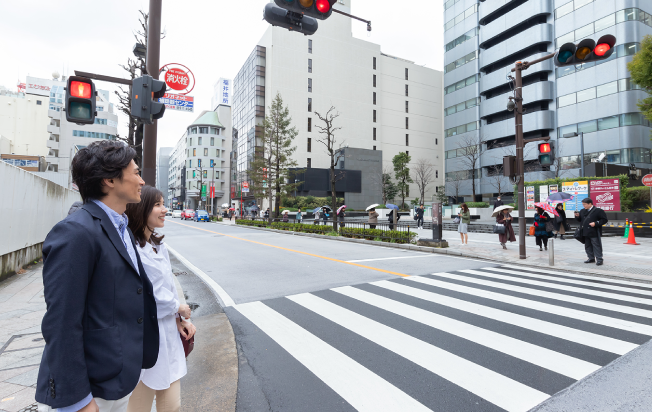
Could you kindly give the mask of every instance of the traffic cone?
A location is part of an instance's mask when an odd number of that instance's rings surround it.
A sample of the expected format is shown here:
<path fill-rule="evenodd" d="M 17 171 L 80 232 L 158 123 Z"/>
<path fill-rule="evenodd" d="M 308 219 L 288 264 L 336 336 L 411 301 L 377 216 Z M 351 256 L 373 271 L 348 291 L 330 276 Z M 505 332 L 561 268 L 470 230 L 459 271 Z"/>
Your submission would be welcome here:
<path fill-rule="evenodd" d="M 629 223 L 628 219 L 626 219 L 625 230 L 623 238 L 626 239 L 628 239 L 629 233 Z"/>
<path fill-rule="evenodd" d="M 629 232 L 628 237 L 628 241 L 624 244 L 635 245 L 641 245 L 637 243 L 636 243 L 634 231 L 634 229 L 631 223 L 630 224 Z"/>

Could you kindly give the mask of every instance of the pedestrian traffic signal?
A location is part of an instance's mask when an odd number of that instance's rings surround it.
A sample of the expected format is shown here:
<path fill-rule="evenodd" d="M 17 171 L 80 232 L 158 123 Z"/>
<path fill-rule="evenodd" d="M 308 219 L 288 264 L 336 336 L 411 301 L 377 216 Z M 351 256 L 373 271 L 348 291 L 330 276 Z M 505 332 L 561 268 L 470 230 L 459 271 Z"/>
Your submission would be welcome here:
<path fill-rule="evenodd" d="M 144 76 L 134 79 L 132 84 L 131 107 L 131 115 L 137 118 L 144 124 L 152 124 L 155 120 L 159 119 L 163 116 L 165 109 L 165 104 L 158 101 L 164 96 L 166 89 L 165 82 L 153 79 L 151 76 L 145 75 Z"/>
<path fill-rule="evenodd" d="M 541 166 L 551 166 L 554 161 L 554 147 L 553 142 L 545 142 L 547 143 L 542 143 L 538 145 L 539 153 L 539 161 Z"/>
<path fill-rule="evenodd" d="M 76 76 L 70 76 L 67 81 L 65 103 L 66 121 L 78 124 L 94 124 L 96 114 L 96 93 L 95 86 L 91 80 L 87 78 Z"/>
<path fill-rule="evenodd" d="M 332 8 L 336 1 L 337 0 L 274 0 L 278 6 L 289 11 L 322 20 L 328 19 L 332 13 Z"/>
<path fill-rule="evenodd" d="M 554 62 L 556 66 L 561 67 L 571 65 L 575 65 L 603 60 L 607 59 L 612 55 L 616 41 L 615 35 L 603 35 L 596 41 L 592 39 L 584 39 L 577 44 L 571 43 L 564 43 L 554 57 Z"/>
<path fill-rule="evenodd" d="M 312 35 L 318 30 L 318 22 L 313 18 L 284 8 L 278 7 L 272 3 L 268 3 L 264 9 L 264 19 L 273 26 L 283 27 L 291 31 L 295 31 L 307 35 Z"/>

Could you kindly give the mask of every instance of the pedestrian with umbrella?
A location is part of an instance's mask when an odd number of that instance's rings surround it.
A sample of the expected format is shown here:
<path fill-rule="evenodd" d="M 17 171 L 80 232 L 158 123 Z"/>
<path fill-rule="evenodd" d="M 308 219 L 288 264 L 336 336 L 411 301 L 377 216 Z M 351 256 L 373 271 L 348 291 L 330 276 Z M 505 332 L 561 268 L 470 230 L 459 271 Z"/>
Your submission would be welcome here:
<path fill-rule="evenodd" d="M 314 216 L 314 225 L 319 225 L 320 215 L 320 208 L 317 208 L 313 210 Z"/>
<path fill-rule="evenodd" d="M 558 213 L 559 216 L 555 216 L 554 221 L 554 227 L 556 232 L 554 236 L 555 240 L 559 234 L 561 240 L 565 240 L 564 235 L 566 234 L 567 226 L 568 226 L 567 219 L 562 203 L 558 203 L 555 209 Z"/>
<path fill-rule="evenodd" d="M 342 228 L 345 226 L 344 221 L 346 205 L 344 205 L 339 208 L 338 207 L 337 214 L 338 218 L 340 227 Z"/>
<path fill-rule="evenodd" d="M 378 204 L 373 204 L 366 208 L 366 210 L 369 215 L 369 219 L 368 224 L 369 222 L 370 229 L 375 229 L 378 222 L 378 220 L 379 214 L 377 213 L 375 208 L 380 205 Z"/>
<path fill-rule="evenodd" d="M 284 210 L 283 213 L 282 221 L 286 223 L 290 222 L 289 221 L 289 210 Z"/>
<path fill-rule="evenodd" d="M 546 212 L 550 212 L 552 215 L 559 216 L 555 209 L 547 203 L 535 203 L 536 212 L 534 216 L 535 235 L 536 241 L 536 245 L 540 247 L 540 251 L 547 250 L 548 238 L 553 236 L 552 232 L 554 228 L 553 222 L 551 216 Z"/>
<path fill-rule="evenodd" d="M 327 224 L 328 217 L 331 215 L 327 212 L 331 212 L 331 211 L 330 207 L 326 206 L 322 206 L 322 217 L 324 225 L 328 225 Z"/>
<path fill-rule="evenodd" d="M 400 219 L 400 215 L 398 215 L 398 211 L 399 209 L 397 205 L 391 204 L 386 204 L 386 208 L 390 209 L 389 219 L 389 229 L 392 230 L 394 229 L 394 224 L 397 224 L 399 219 Z M 394 216 L 396 216 L 396 219 L 394 219 Z"/>
<path fill-rule="evenodd" d="M 491 216 L 496 218 L 496 228 L 493 232 L 498 233 L 499 237 L 499 241 L 503 249 L 507 249 L 506 244 L 508 242 L 515 242 L 516 238 L 513 230 L 512 223 L 513 219 L 510 213 L 513 211 L 514 207 L 506 205 L 504 205 L 496 208 Z"/>

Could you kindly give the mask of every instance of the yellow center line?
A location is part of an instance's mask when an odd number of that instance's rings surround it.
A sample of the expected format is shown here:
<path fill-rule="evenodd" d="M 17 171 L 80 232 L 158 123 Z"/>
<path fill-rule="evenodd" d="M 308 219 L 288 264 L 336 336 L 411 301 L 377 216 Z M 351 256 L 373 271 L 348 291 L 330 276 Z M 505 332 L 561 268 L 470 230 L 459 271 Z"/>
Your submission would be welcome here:
<path fill-rule="evenodd" d="M 220 235 L 239 240 L 260 245 L 309 256 L 331 261 L 359 267 L 376 271 L 390 274 L 403 277 L 409 277 L 410 275 L 390 271 L 373 267 L 350 262 L 344 261 L 337 259 L 314 254 L 310 253 L 287 248 L 246 239 L 235 236 L 200 228 L 193 226 L 169 220 L 165 220 L 168 222 L 188 227 L 194 229 Z"/>

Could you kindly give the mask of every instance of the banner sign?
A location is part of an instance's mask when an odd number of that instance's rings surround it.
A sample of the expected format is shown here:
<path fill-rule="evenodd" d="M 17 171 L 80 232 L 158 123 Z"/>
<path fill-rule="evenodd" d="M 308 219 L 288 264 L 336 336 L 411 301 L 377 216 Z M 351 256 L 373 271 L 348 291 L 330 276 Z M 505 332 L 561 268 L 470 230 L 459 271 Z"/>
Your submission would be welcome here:
<path fill-rule="evenodd" d="M 43 79 L 27 76 L 26 80 L 25 89 L 25 94 L 31 94 L 49 97 L 53 82 L 52 80 Z"/>
<path fill-rule="evenodd" d="M 595 206 L 609 212 L 617 211 L 621 211 L 620 192 L 620 183 L 619 179 L 609 179 L 605 180 L 594 180 L 590 181 L 590 196 L 593 201 Z"/>
<path fill-rule="evenodd" d="M 549 191 L 550 195 L 555 194 L 553 193 L 558 193 L 558 185 L 550 185 L 549 187 Z"/>
<path fill-rule="evenodd" d="M 535 209 L 534 205 L 535 201 L 535 187 L 533 186 L 530 186 L 526 187 L 526 199 L 527 205 L 526 209 L 529 210 L 533 210 Z"/>
<path fill-rule="evenodd" d="M 543 203 L 548 203 L 547 200 L 547 199 L 549 195 L 549 191 L 548 193 L 549 187 L 547 186 L 543 185 L 539 187 L 540 193 L 540 202 Z"/>
<path fill-rule="evenodd" d="M 581 202 L 585 198 L 587 198 L 589 194 L 588 187 L 588 181 L 578 181 L 574 182 L 562 182 L 562 192 L 568 193 L 574 196 L 574 200 L 564 203 L 565 210 L 574 211 L 578 211 L 583 208 Z"/>
<path fill-rule="evenodd" d="M 165 93 L 163 98 L 159 98 L 159 103 L 165 103 L 166 109 L 173 110 L 177 110 L 187 112 L 194 112 L 194 97 L 192 96 L 172 94 L 170 93 Z"/>

